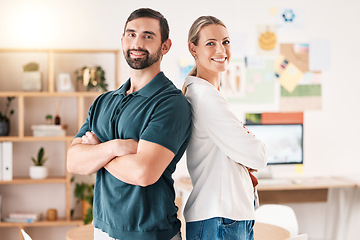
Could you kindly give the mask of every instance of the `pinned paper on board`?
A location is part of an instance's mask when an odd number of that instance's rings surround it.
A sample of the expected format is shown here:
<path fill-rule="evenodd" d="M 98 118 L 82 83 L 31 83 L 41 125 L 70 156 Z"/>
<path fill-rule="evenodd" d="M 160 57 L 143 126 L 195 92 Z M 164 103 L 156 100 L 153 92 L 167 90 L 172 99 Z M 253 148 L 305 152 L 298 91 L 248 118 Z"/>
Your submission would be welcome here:
<path fill-rule="evenodd" d="M 304 74 L 293 64 L 288 61 L 285 57 L 281 55 L 275 62 L 274 69 L 275 67 L 275 75 L 277 78 L 281 86 L 289 92 L 292 92 L 296 88 Z"/>
<path fill-rule="evenodd" d="M 179 75 L 179 79 L 176 83 L 175 81 L 175 85 L 179 86 L 179 88 L 182 88 L 183 82 L 184 84 L 185 79 L 193 68 L 194 66 L 189 59 L 185 58 L 180 58 L 179 60 L 178 58 Z"/>
<path fill-rule="evenodd" d="M 326 70 L 330 69 L 331 57 L 331 45 L 329 40 L 317 39 L 315 39 L 310 41 L 309 52 L 309 67 L 311 71 L 319 71 Z"/>
<path fill-rule="evenodd" d="M 258 27 L 257 25 L 257 30 L 258 50 L 258 54 L 273 54 L 277 53 L 278 47 L 278 41 L 275 26 L 269 25 L 259 25 Z"/>
<path fill-rule="evenodd" d="M 303 28 L 305 15 L 303 9 L 295 8 L 297 9 L 291 8 L 280 8 L 278 9 L 277 20 L 277 27 L 284 28 Z"/>
<path fill-rule="evenodd" d="M 226 95 L 230 97 L 239 97 L 244 96 L 245 90 L 246 69 L 245 66 L 245 58 L 238 58 L 236 59 L 232 59 L 232 60 L 227 69 L 222 75 L 221 80 L 221 89 L 224 93 Z"/>
<path fill-rule="evenodd" d="M 247 66 L 245 74 L 243 81 L 243 95 L 232 95 L 226 94 L 227 99 L 232 102 L 251 103 L 265 103 L 274 104 L 277 98 L 276 93 L 276 87 L 278 87 L 278 84 L 276 84 L 274 73 L 274 60 L 271 59 L 257 58 L 253 60 L 251 57 L 247 57 Z"/>
<path fill-rule="evenodd" d="M 269 14 L 273 16 L 276 16 L 278 13 L 278 8 L 273 6 L 269 8 Z"/>
<path fill-rule="evenodd" d="M 283 88 L 281 89 L 280 106 L 280 112 L 295 112 L 311 110 L 320 110 L 322 106 L 321 91 L 321 84 L 299 84 L 294 90 L 293 92 L 289 92 Z"/>
<path fill-rule="evenodd" d="M 280 44 L 280 54 L 284 56 L 286 60 L 295 65 L 300 71 L 304 72 L 308 72 L 309 70 L 309 44 L 303 43 L 299 43 L 295 44 Z"/>
<path fill-rule="evenodd" d="M 231 48 L 232 56 L 235 57 L 242 57 L 248 55 L 249 44 L 248 33 L 246 32 L 232 32 L 230 33 L 231 43 Z"/>

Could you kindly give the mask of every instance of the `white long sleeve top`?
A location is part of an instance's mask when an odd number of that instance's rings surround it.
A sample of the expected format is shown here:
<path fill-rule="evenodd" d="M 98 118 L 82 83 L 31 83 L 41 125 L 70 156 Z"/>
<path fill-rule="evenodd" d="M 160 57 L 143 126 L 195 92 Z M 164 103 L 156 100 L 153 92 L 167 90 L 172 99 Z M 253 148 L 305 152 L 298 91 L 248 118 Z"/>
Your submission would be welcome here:
<path fill-rule="evenodd" d="M 192 107 L 192 134 L 187 151 L 187 165 L 193 186 L 193 189 L 189 197 L 184 210 L 184 214 L 186 222 L 197 221 L 208 219 L 215 217 L 222 217 L 240 221 L 254 219 L 254 189 L 247 168 L 257 169 L 265 166 L 267 162 L 266 146 L 244 127 L 241 121 L 232 113 L 226 100 L 220 92 L 211 84 L 205 80 L 192 76 L 188 76 L 185 81 L 185 85 L 187 88 L 186 96 Z"/>

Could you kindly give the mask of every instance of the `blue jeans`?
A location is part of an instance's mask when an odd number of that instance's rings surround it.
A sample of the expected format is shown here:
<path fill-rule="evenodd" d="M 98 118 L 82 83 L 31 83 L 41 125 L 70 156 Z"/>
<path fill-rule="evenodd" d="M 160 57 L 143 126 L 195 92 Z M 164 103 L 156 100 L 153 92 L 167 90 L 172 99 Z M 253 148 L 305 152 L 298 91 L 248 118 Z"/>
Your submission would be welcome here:
<path fill-rule="evenodd" d="M 225 218 L 218 217 L 200 221 L 190 222 L 186 223 L 186 239 L 189 240 L 254 240 L 253 225 L 254 227 L 254 220 L 236 221 Z"/>

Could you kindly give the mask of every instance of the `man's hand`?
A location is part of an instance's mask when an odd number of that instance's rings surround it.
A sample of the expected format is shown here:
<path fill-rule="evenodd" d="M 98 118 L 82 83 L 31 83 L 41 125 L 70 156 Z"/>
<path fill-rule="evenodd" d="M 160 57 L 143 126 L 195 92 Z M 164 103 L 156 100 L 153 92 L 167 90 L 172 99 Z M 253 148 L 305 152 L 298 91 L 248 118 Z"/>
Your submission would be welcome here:
<path fill-rule="evenodd" d="M 86 175 L 94 173 L 111 161 L 116 157 L 124 156 L 124 155 L 137 153 L 138 143 L 136 140 L 130 139 L 115 139 L 105 142 L 101 142 L 96 135 L 92 132 L 88 131 L 84 136 L 80 137 L 74 139 L 71 145 L 68 150 L 67 159 L 67 170 L 72 173 L 78 174 L 82 174 Z"/>
<path fill-rule="evenodd" d="M 86 131 L 86 134 L 82 136 L 82 142 L 80 143 L 85 144 L 100 144 L 101 142 L 93 132 L 88 131 L 87 133 Z"/>
<path fill-rule="evenodd" d="M 172 151 L 158 144 L 144 140 L 140 140 L 138 146 L 136 142 L 137 152 L 134 154 L 130 154 L 117 157 L 112 160 L 106 165 L 104 167 L 107 171 L 115 177 L 124 182 L 135 185 L 143 186 L 147 186 L 152 184 L 156 182 L 161 176 L 174 157 L 175 155 Z M 127 144 L 131 145 L 131 142 L 127 142 Z"/>

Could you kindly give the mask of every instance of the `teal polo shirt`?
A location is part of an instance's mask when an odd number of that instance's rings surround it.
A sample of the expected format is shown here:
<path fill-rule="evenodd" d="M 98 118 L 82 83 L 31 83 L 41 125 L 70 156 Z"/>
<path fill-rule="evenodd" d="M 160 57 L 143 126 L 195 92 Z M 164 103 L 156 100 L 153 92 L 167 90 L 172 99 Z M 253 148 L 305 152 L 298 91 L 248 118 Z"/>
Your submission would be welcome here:
<path fill-rule="evenodd" d="M 175 156 L 158 181 L 152 185 L 145 187 L 137 186 L 125 183 L 113 176 L 103 168 L 97 171 L 93 211 L 94 226 L 109 234 L 111 238 L 122 239 L 131 239 L 162 240 L 170 239 L 179 232 L 181 223 L 177 218 L 177 208 L 174 203 L 175 197 L 172 175 L 189 142 L 191 131 L 191 111 L 189 103 L 183 95 L 161 71 L 143 88 L 136 92 L 126 95 L 126 91 L 130 88 L 130 79 L 117 90 L 107 92 L 99 96 L 90 107 L 88 116 L 76 137 L 81 137 L 88 131 L 93 131 L 100 140 L 104 142 L 114 139 L 141 139 L 159 144 L 172 151 Z"/>

